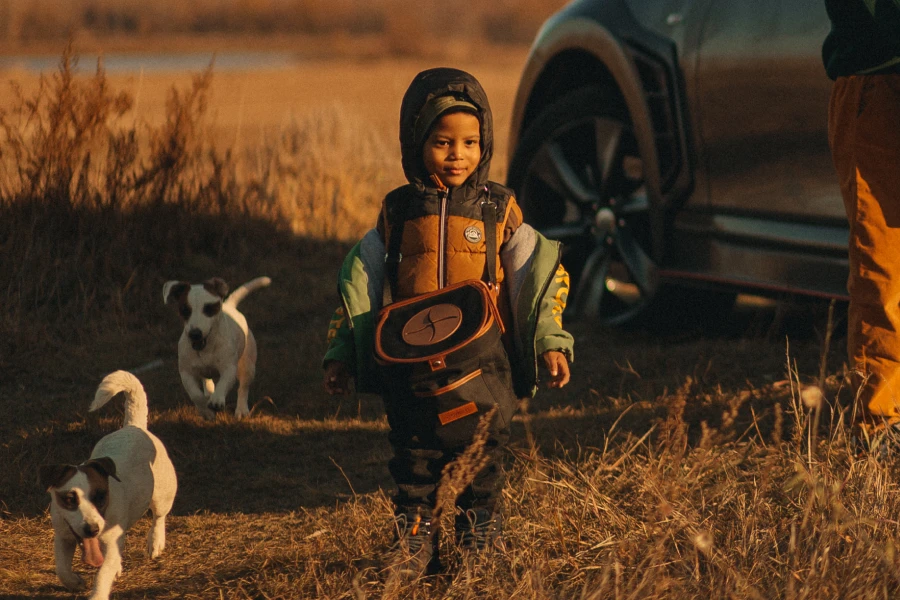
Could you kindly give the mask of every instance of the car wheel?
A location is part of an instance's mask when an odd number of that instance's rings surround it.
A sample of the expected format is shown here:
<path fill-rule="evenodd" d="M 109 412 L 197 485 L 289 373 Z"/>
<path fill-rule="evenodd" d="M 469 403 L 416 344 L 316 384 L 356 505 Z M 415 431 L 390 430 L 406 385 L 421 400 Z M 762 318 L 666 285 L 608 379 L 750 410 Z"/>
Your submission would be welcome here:
<path fill-rule="evenodd" d="M 548 237 L 563 242 L 563 261 L 572 279 L 570 301 L 576 315 L 614 326 L 633 322 L 647 313 L 659 289 L 658 267 L 651 258 L 650 206 L 644 179 L 644 166 L 627 112 L 621 102 L 601 88 L 583 88 L 567 95 L 543 111 L 521 137 L 510 165 L 509 183 L 515 190 L 527 222 Z"/>

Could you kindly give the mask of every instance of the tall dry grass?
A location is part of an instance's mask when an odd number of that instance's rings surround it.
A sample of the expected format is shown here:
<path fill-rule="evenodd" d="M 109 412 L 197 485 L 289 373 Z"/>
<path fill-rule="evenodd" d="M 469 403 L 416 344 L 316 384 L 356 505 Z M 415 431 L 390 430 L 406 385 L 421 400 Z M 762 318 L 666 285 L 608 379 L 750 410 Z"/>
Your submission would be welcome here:
<path fill-rule="evenodd" d="M 304 113 L 300 119 L 294 118 L 286 126 L 264 134 L 262 145 L 245 149 L 243 157 L 245 185 L 266 202 L 278 207 L 279 216 L 294 234 L 318 239 L 347 241 L 357 238 L 374 224 L 385 191 L 399 183 L 392 175 L 400 161 L 398 145 L 386 142 L 380 132 L 340 103 Z"/>
<path fill-rule="evenodd" d="M 6 285 L 3 301 L 5 324 L 14 326 L 22 321 L 77 322 L 102 314 L 114 320 L 147 306 L 134 302 L 148 290 L 131 288 L 143 270 L 150 276 L 171 267 L 177 254 L 197 250 L 221 253 L 230 240 L 227 227 L 220 226 L 200 238 L 202 249 L 194 232 L 211 213 L 236 221 L 246 210 L 215 175 L 229 164 L 206 145 L 200 130 L 209 73 L 197 77 L 190 91 L 171 90 L 164 125 L 144 131 L 124 118 L 133 104 L 130 95 L 111 91 L 101 66 L 87 79 L 75 77 L 75 57 L 67 50 L 56 73 L 42 80 L 34 97 L 17 96 L 13 105 L 0 111 L 0 170 L 0 208 L 3 212 L 1 239 L 6 250 L 0 260 L 0 276 Z"/>
<path fill-rule="evenodd" d="M 821 389 L 808 382 L 788 357 L 784 379 L 765 386 L 729 391 L 692 377 L 654 399 L 654 406 L 621 398 L 625 411 L 588 408 L 524 413 L 515 423 L 517 441 L 510 448 L 503 499 L 505 548 L 474 556 L 460 553 L 447 530 L 440 535 L 445 574 L 413 581 L 395 580 L 367 567 L 391 543 L 391 504 L 385 492 L 359 487 L 359 471 L 350 465 L 372 451 L 370 434 L 386 434 L 384 421 L 356 420 L 308 422 L 261 415 L 248 424 L 203 425 L 189 410 L 166 411 L 150 425 L 172 447 L 184 450 L 188 434 L 200 443 L 191 453 L 175 452 L 185 496 L 169 526 L 167 557 L 158 562 L 146 561 L 137 542 L 129 546 L 125 574 L 115 586 L 124 598 L 285 598 L 356 599 L 519 598 L 550 599 L 795 598 L 891 598 L 900 590 L 900 566 L 896 552 L 898 515 L 897 469 L 900 456 L 891 454 L 880 460 L 853 452 L 847 427 L 842 374 L 828 374 Z M 0 531 L 11 544 L 0 547 L 0 558 L 11 558 L 10 548 L 35 543 L 34 552 L 18 562 L 3 561 L 0 592 L 44 598 L 67 597 L 54 578 L 47 516 L 0 520 Z M 318 449 L 302 449 L 301 439 L 316 432 L 346 441 L 329 446 L 348 487 L 344 502 L 299 508 L 282 487 L 310 467 Z M 232 458 L 237 440 L 258 445 L 257 454 L 282 467 L 232 471 L 241 481 L 222 480 L 214 498 L 196 487 L 221 477 L 200 469 Z M 441 493 L 449 502 L 469 469 L 463 464 L 449 470 Z M 87 422 L 63 435 L 73 440 L 94 432 L 98 424 Z M 559 418 L 569 423 L 570 439 L 548 435 Z M 130 535 L 140 540 L 150 523 L 145 518 Z M 590 424 L 619 414 L 611 426 L 600 429 Z M 117 426 L 108 417 L 99 423 L 100 430 Z M 641 411 L 644 416 L 629 423 L 626 415 Z M 477 449 L 462 462 L 478 463 Z"/>
<path fill-rule="evenodd" d="M 301 241 L 351 240 L 373 224 L 382 195 L 389 185 L 387 174 L 398 162 L 382 139 L 351 113 L 338 107 L 309 114 L 267 135 L 261 145 L 234 144 L 242 149 L 238 154 L 211 137 L 207 108 L 212 70 L 196 75 L 190 89 L 170 89 L 164 120 L 155 126 L 137 121 L 129 114 L 135 101 L 131 93 L 112 90 L 101 63 L 90 76 L 81 75 L 71 48 L 63 55 L 57 72 L 41 78 L 37 91 L 27 96 L 16 90 L 13 105 L 0 110 L 0 228 L 3 323 L 7 332 L 23 334 L 22 327 L 39 323 L 47 326 L 109 320 L 125 325 L 155 305 L 157 287 L 196 257 L 228 264 L 245 264 L 257 254 Z"/>

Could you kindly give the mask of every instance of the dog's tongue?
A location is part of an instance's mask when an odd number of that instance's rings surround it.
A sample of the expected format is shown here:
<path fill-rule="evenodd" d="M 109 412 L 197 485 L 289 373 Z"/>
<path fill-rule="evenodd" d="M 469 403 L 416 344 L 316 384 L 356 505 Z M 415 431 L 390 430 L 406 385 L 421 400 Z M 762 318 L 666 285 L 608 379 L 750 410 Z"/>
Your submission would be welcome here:
<path fill-rule="evenodd" d="M 103 563 L 104 559 L 97 536 L 90 538 L 85 538 L 82 540 L 83 560 L 85 564 L 94 567 L 100 567 Z"/>

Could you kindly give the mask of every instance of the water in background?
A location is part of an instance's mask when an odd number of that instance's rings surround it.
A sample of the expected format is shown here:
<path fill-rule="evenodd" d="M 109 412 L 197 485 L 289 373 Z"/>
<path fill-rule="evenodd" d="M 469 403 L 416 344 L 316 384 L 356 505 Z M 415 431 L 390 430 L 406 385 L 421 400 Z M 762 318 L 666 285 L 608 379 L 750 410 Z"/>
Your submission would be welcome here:
<path fill-rule="evenodd" d="M 93 70 L 97 64 L 98 59 L 102 60 L 103 67 L 107 73 L 123 72 L 182 71 L 202 71 L 212 63 L 217 72 L 235 70 L 279 69 L 296 63 L 296 55 L 290 52 L 248 51 L 215 53 L 211 52 L 168 53 L 140 53 L 97 55 L 80 55 L 78 64 L 81 69 Z M 0 56 L 0 70 L 23 70 L 37 73 L 53 71 L 59 66 L 59 56 Z"/>

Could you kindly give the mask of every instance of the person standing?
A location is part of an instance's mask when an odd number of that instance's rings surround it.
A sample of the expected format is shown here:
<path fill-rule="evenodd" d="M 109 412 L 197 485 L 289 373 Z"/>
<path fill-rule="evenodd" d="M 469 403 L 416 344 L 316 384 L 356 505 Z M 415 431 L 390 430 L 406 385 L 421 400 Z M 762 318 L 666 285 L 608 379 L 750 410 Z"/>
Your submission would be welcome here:
<path fill-rule="evenodd" d="M 496 410 L 485 436 L 485 462 L 456 500 L 455 538 L 461 550 L 477 552 L 502 545 L 501 455 L 510 435 L 510 422 L 520 399 L 535 394 L 542 366 L 547 387 L 561 388 L 568 383 L 575 341 L 563 327 L 562 317 L 568 296 L 569 276 L 560 262 L 560 245 L 526 225 L 511 190 L 488 179 L 493 147 L 493 118 L 484 89 L 473 75 L 453 68 L 432 68 L 416 75 L 401 102 L 400 133 L 402 166 L 409 183 L 387 193 L 376 226 L 350 251 L 337 280 L 341 303 L 330 323 L 323 378 L 324 389 L 331 394 L 345 394 L 354 380 L 357 390 L 382 394 L 394 453 L 388 466 L 395 483 L 395 542 L 387 553 L 398 572 L 413 578 L 440 570 L 436 521 L 438 490 L 445 468 L 471 445 L 482 415 Z M 375 365 L 375 321 L 386 296 L 398 304 L 459 283 L 490 280 L 490 299 L 502 321 L 506 339 L 497 339 L 503 358 L 496 362 L 480 356 L 477 372 L 456 378 L 433 392 L 416 391 L 410 378 Z M 449 411 L 446 398 L 464 389 L 468 381 L 486 392 Z M 442 372 L 439 360 L 431 370 Z"/>
<path fill-rule="evenodd" d="M 900 0 L 824 0 L 832 27 L 821 48 L 826 74 L 834 81 L 829 107 L 829 142 L 849 222 L 849 266 L 848 351 L 857 403 L 854 411 L 861 438 L 870 444 L 881 432 L 900 423 L 900 250 Z"/>

